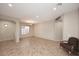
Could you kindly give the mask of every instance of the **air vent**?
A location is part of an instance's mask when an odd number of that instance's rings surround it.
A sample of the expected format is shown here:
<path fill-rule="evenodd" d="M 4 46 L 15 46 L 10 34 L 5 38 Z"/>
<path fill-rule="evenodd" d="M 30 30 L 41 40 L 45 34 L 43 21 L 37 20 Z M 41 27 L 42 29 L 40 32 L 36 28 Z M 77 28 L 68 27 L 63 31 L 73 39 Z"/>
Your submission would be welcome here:
<path fill-rule="evenodd" d="M 62 21 L 61 16 L 60 16 L 55 19 L 57 21 Z"/>
<path fill-rule="evenodd" d="M 59 6 L 60 6 L 63 4 L 61 3 L 56 4 Z"/>
<path fill-rule="evenodd" d="M 58 20 L 62 17 L 60 16 L 55 19 Z"/>

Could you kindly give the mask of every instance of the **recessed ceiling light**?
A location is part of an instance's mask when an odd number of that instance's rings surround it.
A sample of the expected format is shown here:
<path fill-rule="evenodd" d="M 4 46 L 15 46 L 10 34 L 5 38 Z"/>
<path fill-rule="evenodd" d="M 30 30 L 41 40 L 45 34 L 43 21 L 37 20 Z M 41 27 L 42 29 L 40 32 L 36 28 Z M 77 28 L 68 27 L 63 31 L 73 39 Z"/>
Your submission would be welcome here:
<path fill-rule="evenodd" d="M 32 20 L 28 20 L 25 22 L 33 24 L 36 22 Z"/>
<path fill-rule="evenodd" d="M 36 16 L 36 18 L 39 18 L 39 16 Z"/>
<path fill-rule="evenodd" d="M 8 4 L 9 7 L 12 7 L 12 4 Z"/>
<path fill-rule="evenodd" d="M 5 24 L 4 26 L 7 27 L 9 25 Z"/>
<path fill-rule="evenodd" d="M 58 8 L 53 8 L 53 10 L 56 10 Z"/>

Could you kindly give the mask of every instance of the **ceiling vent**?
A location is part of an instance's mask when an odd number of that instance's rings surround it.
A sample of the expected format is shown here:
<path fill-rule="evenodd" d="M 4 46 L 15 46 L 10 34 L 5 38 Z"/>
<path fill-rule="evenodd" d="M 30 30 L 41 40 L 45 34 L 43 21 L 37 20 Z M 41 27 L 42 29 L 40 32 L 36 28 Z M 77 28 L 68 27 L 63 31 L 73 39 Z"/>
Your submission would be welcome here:
<path fill-rule="evenodd" d="M 61 6 L 62 6 L 62 3 L 59 3 L 56 5 Z"/>
<path fill-rule="evenodd" d="M 56 22 L 61 21 L 62 21 L 61 16 L 57 17 L 55 20 Z"/>

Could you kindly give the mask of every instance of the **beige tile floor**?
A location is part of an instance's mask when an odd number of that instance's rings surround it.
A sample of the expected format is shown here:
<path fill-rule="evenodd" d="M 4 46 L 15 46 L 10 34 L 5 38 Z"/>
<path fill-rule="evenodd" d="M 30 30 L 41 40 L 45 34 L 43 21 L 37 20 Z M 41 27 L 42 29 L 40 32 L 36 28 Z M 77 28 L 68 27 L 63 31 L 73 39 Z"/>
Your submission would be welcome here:
<path fill-rule="evenodd" d="M 35 37 L 29 37 L 27 38 L 21 39 L 19 43 L 15 43 L 17 42 L 11 40 L 7 41 L 0 42 L 0 56 L 67 56 L 68 55 L 61 47 L 60 49 L 59 42 L 48 40 Z"/>

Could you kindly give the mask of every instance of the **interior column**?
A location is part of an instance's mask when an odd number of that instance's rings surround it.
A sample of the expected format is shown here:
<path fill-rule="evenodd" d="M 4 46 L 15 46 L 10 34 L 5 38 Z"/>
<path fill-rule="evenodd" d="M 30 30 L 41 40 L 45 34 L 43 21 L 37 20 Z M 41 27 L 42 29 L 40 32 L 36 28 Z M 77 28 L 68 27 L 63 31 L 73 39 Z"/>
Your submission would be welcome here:
<path fill-rule="evenodd" d="M 16 31 L 15 32 L 16 42 L 20 42 L 20 24 L 17 20 L 16 25 Z"/>

